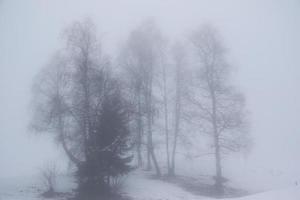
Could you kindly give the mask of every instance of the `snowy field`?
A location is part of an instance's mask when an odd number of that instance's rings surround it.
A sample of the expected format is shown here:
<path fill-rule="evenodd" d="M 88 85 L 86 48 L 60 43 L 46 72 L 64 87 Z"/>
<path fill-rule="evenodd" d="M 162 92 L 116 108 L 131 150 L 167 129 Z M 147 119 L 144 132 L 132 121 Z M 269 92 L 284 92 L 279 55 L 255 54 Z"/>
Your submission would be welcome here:
<path fill-rule="evenodd" d="M 137 200 L 199 200 L 214 199 L 212 198 L 203 196 L 195 195 L 177 185 L 160 180 L 157 180 L 149 177 L 149 174 L 142 171 L 134 171 L 124 179 L 123 187 L 121 192 L 123 196 L 128 197 L 128 199 Z M 41 191 L 37 177 L 23 177 L 25 178 L 8 179 L 3 181 L 0 187 L 0 200 L 39 200 L 44 199 L 39 195 Z M 233 199 L 238 200 L 300 200 L 300 185 L 296 186 L 292 186 L 281 189 L 271 190 L 237 198 L 225 198 L 229 200 Z M 71 192 L 74 187 L 72 180 L 69 176 L 63 176 L 58 181 L 57 191 L 65 193 Z M 67 196 L 62 196 L 51 200 L 63 200 L 67 199 Z"/>
<path fill-rule="evenodd" d="M 27 176 L 29 177 L 25 177 L 9 178 L 1 179 L 0 190 L 0 200 L 39 200 L 48 199 L 46 198 L 42 198 L 41 195 L 42 191 L 43 193 L 43 189 L 41 185 L 41 181 L 39 176 Z M 63 193 L 67 193 L 71 192 L 75 185 L 71 176 L 62 175 L 58 178 L 57 183 L 57 192 L 61 192 L 62 193 L 61 197 L 59 197 L 52 200 L 65 200 L 67 195 Z"/>

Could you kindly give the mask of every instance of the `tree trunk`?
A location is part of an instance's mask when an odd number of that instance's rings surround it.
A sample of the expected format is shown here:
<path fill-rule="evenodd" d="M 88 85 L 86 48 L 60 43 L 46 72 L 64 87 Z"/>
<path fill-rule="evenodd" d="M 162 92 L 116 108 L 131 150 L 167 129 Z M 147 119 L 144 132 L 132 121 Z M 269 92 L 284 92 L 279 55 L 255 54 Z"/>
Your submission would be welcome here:
<path fill-rule="evenodd" d="M 63 148 L 66 154 L 71 161 L 78 167 L 79 167 L 81 163 L 80 160 L 75 157 L 68 148 L 66 143 L 64 134 L 62 132 L 61 136 L 61 140 Z"/>
<path fill-rule="evenodd" d="M 176 116 L 174 117 L 178 118 L 175 123 L 177 124 L 175 124 L 174 137 L 173 145 L 172 154 L 171 161 L 171 165 L 169 173 L 170 176 L 175 176 L 175 164 L 176 154 L 177 144 L 179 129 L 179 113 L 177 117 Z"/>
<path fill-rule="evenodd" d="M 86 160 L 89 160 L 91 155 L 90 154 L 90 144 L 91 140 L 90 135 L 90 125 L 91 127 L 90 120 L 90 101 L 88 73 L 88 54 L 87 52 L 83 52 L 84 56 L 82 65 L 80 66 L 79 67 L 81 78 L 79 81 L 82 87 L 83 91 L 84 98 L 82 104 L 83 102 L 83 109 L 82 113 L 83 117 L 83 127 L 82 127 L 84 134 L 84 147 Z"/>
<path fill-rule="evenodd" d="M 59 116 L 59 130 L 60 138 L 62 145 L 63 148 L 66 154 L 71 161 L 72 161 L 78 168 L 81 163 L 79 159 L 77 159 L 69 149 L 67 146 L 65 139 L 65 136 L 63 128 L 63 122 L 61 116 Z"/>
<path fill-rule="evenodd" d="M 152 167 L 151 162 L 151 156 L 152 140 L 152 122 L 151 105 L 150 98 L 151 98 L 148 91 L 146 91 L 146 96 L 147 112 L 147 130 L 148 128 L 147 137 L 147 170 L 151 170 Z"/>
<path fill-rule="evenodd" d="M 143 128 L 142 125 L 142 115 L 141 102 L 141 98 L 140 89 L 138 92 L 138 110 L 137 123 L 138 129 L 137 142 L 136 146 L 137 144 L 137 157 L 138 167 L 142 167 L 143 164 L 141 151 L 142 137 Z"/>
<path fill-rule="evenodd" d="M 171 165 L 169 173 L 170 176 L 175 176 L 175 161 L 176 151 L 177 145 L 177 141 L 178 131 L 177 133 L 175 132 L 174 138 L 174 142 L 172 152 Z"/>
<path fill-rule="evenodd" d="M 177 64 L 176 69 L 176 83 L 175 105 L 175 110 L 174 135 L 173 147 L 172 152 L 171 165 L 169 175 L 174 176 L 175 176 L 175 164 L 176 152 L 178 136 L 179 133 L 181 108 L 181 85 L 180 80 L 181 82 L 180 75 L 181 77 L 180 70 L 180 66 L 181 65 Z"/>
<path fill-rule="evenodd" d="M 156 174 L 157 176 L 161 176 L 160 168 L 159 167 L 155 154 L 153 145 L 152 132 L 153 115 L 152 102 L 152 78 L 153 74 L 152 70 L 149 75 L 149 79 L 147 85 L 148 87 L 146 92 L 147 116 L 148 133 L 147 142 L 147 149 L 148 153 L 147 158 L 147 169 L 150 170 L 151 168 L 151 158 L 152 160 L 156 170 Z"/>
<path fill-rule="evenodd" d="M 156 158 L 153 147 L 151 149 L 151 156 L 156 170 L 156 174 L 159 178 L 161 176 L 161 172 Z"/>
<path fill-rule="evenodd" d="M 175 106 L 175 122 L 174 137 L 172 153 L 171 164 L 169 175 L 171 176 L 175 176 L 175 162 L 176 152 L 177 144 L 179 129 L 180 113 L 180 106 L 179 97 L 180 96 L 176 97 L 176 101 Z M 175 95 L 177 96 L 179 94 Z"/>
<path fill-rule="evenodd" d="M 222 175 L 221 160 L 220 153 L 219 140 L 217 136 L 215 139 L 215 146 L 216 144 L 215 151 L 216 167 L 216 175 L 215 180 L 216 178 L 215 182 L 216 192 L 217 190 L 218 194 L 222 195 L 224 192 L 223 179 Z"/>
<path fill-rule="evenodd" d="M 170 163 L 169 146 L 169 138 L 168 121 L 168 105 L 167 98 L 166 77 L 165 66 L 163 66 L 163 83 L 164 107 L 164 111 L 165 129 L 165 133 L 166 147 L 167 165 L 168 173 L 169 175 L 171 170 L 170 167 Z"/>
<path fill-rule="evenodd" d="M 64 129 L 64 123 L 62 117 L 62 108 L 61 101 L 62 100 L 58 99 L 57 106 L 60 113 L 58 119 L 58 125 L 60 140 L 62 144 L 62 146 L 66 154 L 72 163 L 73 162 L 78 168 L 81 163 L 80 160 L 75 157 L 72 152 L 68 149 L 65 138 Z M 59 93 L 57 90 L 57 95 L 59 98 Z"/>
<path fill-rule="evenodd" d="M 148 132 L 149 130 L 148 135 L 148 164 L 150 164 L 150 170 L 151 168 L 151 159 L 152 159 L 156 172 L 156 174 L 159 178 L 161 175 L 160 169 L 155 155 L 153 144 L 152 133 L 152 118 L 151 114 L 152 113 L 148 114 Z M 149 169 L 148 167 L 147 169 Z"/>
<path fill-rule="evenodd" d="M 223 180 L 222 173 L 221 160 L 220 151 L 219 136 L 217 128 L 217 124 L 216 105 L 216 97 L 213 89 L 211 90 L 212 104 L 212 121 L 214 136 L 215 154 L 215 165 L 216 171 L 215 182 L 215 186 L 216 192 L 220 195 L 222 195 L 224 192 Z"/>
<path fill-rule="evenodd" d="M 151 153 L 150 148 L 148 148 L 147 153 L 147 165 L 146 170 L 149 171 L 152 169 L 151 158 Z"/>

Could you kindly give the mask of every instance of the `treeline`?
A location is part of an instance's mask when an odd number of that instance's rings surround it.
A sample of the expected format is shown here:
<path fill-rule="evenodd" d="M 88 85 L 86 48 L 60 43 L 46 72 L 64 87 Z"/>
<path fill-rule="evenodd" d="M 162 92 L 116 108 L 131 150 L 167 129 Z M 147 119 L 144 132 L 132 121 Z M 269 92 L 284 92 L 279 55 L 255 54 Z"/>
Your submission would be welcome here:
<path fill-rule="evenodd" d="M 114 60 L 107 56 L 96 33 L 94 23 L 87 21 L 77 22 L 66 29 L 64 37 L 64 46 L 51 58 L 49 63 L 36 77 L 33 88 L 33 116 L 31 126 L 34 131 L 52 133 L 64 150 L 72 163 L 77 167 L 78 195 L 92 195 L 111 191 L 111 186 L 119 176 L 128 173 L 134 165 L 149 170 L 154 168 L 156 175 L 160 176 L 165 173 L 169 176 L 176 176 L 176 159 L 180 139 L 184 137 L 190 137 L 187 130 L 192 128 L 194 133 L 208 135 L 211 142 L 209 151 L 214 154 L 216 171 L 215 184 L 216 192 L 223 193 L 222 155 L 234 151 L 239 151 L 248 147 L 250 143 L 247 134 L 247 123 L 244 97 L 238 90 L 234 88 L 231 79 L 231 73 L 232 69 L 227 60 L 226 50 L 219 34 L 212 26 L 205 25 L 192 32 L 187 40 L 174 42 L 167 39 L 153 21 L 146 21 L 131 31 L 127 39 L 121 47 Z M 166 166 L 167 172 L 162 172 L 162 166 Z M 157 156 L 158 152 L 166 156 Z"/>

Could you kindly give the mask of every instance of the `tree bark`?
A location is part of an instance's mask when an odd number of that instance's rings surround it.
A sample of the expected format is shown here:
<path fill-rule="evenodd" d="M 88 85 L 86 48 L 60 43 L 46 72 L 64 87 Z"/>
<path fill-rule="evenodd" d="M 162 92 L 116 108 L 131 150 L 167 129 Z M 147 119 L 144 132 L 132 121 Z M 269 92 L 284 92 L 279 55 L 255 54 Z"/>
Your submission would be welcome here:
<path fill-rule="evenodd" d="M 176 65 L 176 77 L 175 84 L 176 89 L 175 98 L 175 118 L 174 127 L 174 137 L 172 153 L 171 162 L 171 166 L 170 170 L 169 175 L 174 176 L 175 176 L 175 166 L 176 152 L 178 136 L 179 132 L 181 112 L 181 80 L 180 75 L 181 77 L 180 70 L 180 65 L 178 62 Z"/>
<path fill-rule="evenodd" d="M 156 174 L 159 178 L 161 176 L 161 172 L 156 158 L 153 147 L 152 145 L 151 150 L 151 156 L 156 170 Z"/>
<path fill-rule="evenodd" d="M 64 130 L 63 126 L 63 122 L 61 114 L 60 115 L 58 121 L 59 119 L 59 132 L 62 145 L 63 148 L 66 154 L 71 161 L 72 161 L 78 168 L 81 163 L 81 161 L 74 156 L 72 152 L 68 149 L 65 138 Z"/>
<path fill-rule="evenodd" d="M 160 168 L 159 167 L 155 154 L 153 145 L 152 132 L 153 115 L 152 102 L 152 80 L 153 76 L 152 67 L 149 76 L 147 85 L 148 87 L 146 92 L 147 116 L 148 133 L 147 142 L 147 152 L 148 150 L 147 159 L 148 163 L 147 164 L 147 169 L 150 169 L 151 167 L 151 158 L 152 160 L 156 170 L 156 174 L 157 176 L 161 176 Z"/>
<path fill-rule="evenodd" d="M 163 92 L 164 98 L 163 96 L 164 102 L 164 110 L 165 130 L 166 149 L 167 163 L 168 174 L 170 174 L 171 169 L 170 168 L 170 163 L 169 146 L 169 139 L 168 116 L 168 109 L 167 94 L 167 90 L 166 75 L 165 66 L 163 66 Z"/>
<path fill-rule="evenodd" d="M 63 116 L 63 112 L 61 96 L 59 90 L 59 88 L 56 89 L 57 101 L 57 108 L 59 112 L 58 121 L 58 127 L 59 137 L 62 144 L 62 146 L 66 154 L 71 161 L 72 162 L 73 162 L 78 168 L 81 163 L 81 161 L 74 156 L 72 152 L 71 152 L 67 146 L 66 139 L 65 141 L 64 127 Z"/>
<path fill-rule="evenodd" d="M 142 123 L 142 116 L 141 99 L 141 93 L 139 89 L 138 91 L 138 108 L 137 125 L 138 126 L 137 145 L 136 143 L 137 151 L 138 167 L 141 167 L 143 164 L 141 151 L 142 137 L 143 128 Z"/>
<path fill-rule="evenodd" d="M 81 72 L 80 70 L 82 80 L 81 81 L 82 86 L 84 95 L 83 106 L 84 106 L 83 115 L 84 119 L 83 124 L 83 128 L 85 139 L 85 155 L 87 160 L 89 159 L 90 153 L 89 154 L 90 150 L 89 147 L 91 146 L 89 145 L 90 139 L 90 102 L 89 98 L 90 98 L 89 90 L 89 86 L 88 81 L 89 83 L 88 76 L 88 54 L 84 52 L 84 59 L 83 63 L 81 67 L 82 67 Z"/>
<path fill-rule="evenodd" d="M 215 153 L 215 165 L 216 163 L 215 169 L 216 167 L 215 186 L 216 192 L 221 195 L 224 193 L 223 181 L 222 174 L 221 160 L 220 151 L 219 136 L 217 128 L 217 124 L 216 107 L 216 97 L 213 88 L 211 88 L 212 106 L 212 121 L 214 137 Z M 212 85 L 211 87 L 213 87 Z"/>
<path fill-rule="evenodd" d="M 63 148 L 66 154 L 71 161 L 78 167 L 80 166 L 81 162 L 81 161 L 74 156 L 68 148 L 66 143 L 64 134 L 61 134 L 61 140 Z"/>
<path fill-rule="evenodd" d="M 151 112 L 149 117 L 148 115 L 148 132 L 149 130 L 148 135 L 148 157 L 150 165 L 151 168 L 151 159 L 152 159 L 156 172 L 156 174 L 159 178 L 161 175 L 160 169 L 155 155 L 153 144 L 152 133 L 152 119 Z"/>

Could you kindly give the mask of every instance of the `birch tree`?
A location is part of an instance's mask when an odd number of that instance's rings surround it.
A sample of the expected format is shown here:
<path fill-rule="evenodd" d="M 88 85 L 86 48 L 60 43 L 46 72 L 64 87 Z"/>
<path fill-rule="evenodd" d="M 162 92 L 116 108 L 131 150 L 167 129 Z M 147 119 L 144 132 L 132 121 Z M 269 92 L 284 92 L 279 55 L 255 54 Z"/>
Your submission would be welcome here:
<path fill-rule="evenodd" d="M 105 85 L 105 71 L 108 65 L 108 61 L 103 55 L 101 51 L 101 46 L 96 35 L 95 27 L 91 21 L 87 20 L 80 22 L 76 22 L 66 29 L 64 33 L 64 38 L 65 46 L 52 57 L 48 65 L 43 68 L 35 80 L 34 86 L 33 111 L 32 127 L 39 132 L 51 131 L 57 134 L 57 138 L 63 147 L 70 160 L 78 166 L 84 161 L 89 160 L 89 139 L 92 132 L 93 116 L 101 104 L 104 92 L 103 89 Z"/>
<path fill-rule="evenodd" d="M 141 159 L 140 153 L 141 145 L 141 135 L 144 130 L 146 133 L 146 154 L 147 159 L 146 167 L 149 171 L 152 167 L 152 162 L 153 162 L 157 175 L 160 176 L 161 174 L 158 162 L 155 153 L 155 146 L 153 143 L 153 128 L 155 104 L 154 100 L 153 89 L 158 62 L 159 57 L 158 56 L 160 45 L 162 38 L 160 31 L 153 21 L 146 21 L 130 33 L 129 37 L 125 46 L 127 53 L 123 62 L 130 75 L 131 82 L 135 92 L 137 109 L 136 113 L 137 113 L 137 150 L 139 159 Z"/>
<path fill-rule="evenodd" d="M 166 154 L 166 158 L 167 164 L 168 174 L 170 174 L 171 165 L 170 164 L 170 155 L 169 148 L 170 144 L 169 133 L 169 117 L 168 100 L 167 81 L 166 62 L 164 62 L 165 58 L 163 55 L 165 54 L 163 53 L 165 52 L 161 51 L 161 59 L 162 77 L 162 87 L 163 99 L 164 117 L 164 126 L 165 138 Z"/>
<path fill-rule="evenodd" d="M 216 174 L 215 179 L 215 184 L 216 192 L 220 194 L 224 193 L 224 188 L 223 184 L 225 181 L 222 171 L 222 154 L 234 151 L 238 151 L 247 146 L 248 142 L 246 132 L 247 134 L 246 124 L 245 99 L 242 93 L 235 89 L 230 79 L 230 75 L 232 68 L 228 63 L 226 59 L 226 49 L 223 45 L 221 38 L 218 33 L 213 27 L 207 25 L 201 27 L 192 34 L 191 40 L 194 48 L 197 61 L 197 68 L 194 76 L 195 80 L 193 84 L 195 90 L 189 94 L 189 99 L 198 109 L 200 118 L 200 122 L 204 131 L 211 135 L 214 149 L 215 165 Z"/>
<path fill-rule="evenodd" d="M 145 99 L 143 91 L 145 87 L 145 81 L 144 77 L 146 76 L 146 72 L 144 68 L 142 56 L 139 53 L 141 47 L 136 42 L 134 37 L 135 33 L 133 31 L 129 37 L 125 44 L 122 48 L 121 53 L 119 57 L 119 62 L 122 67 L 124 79 L 125 87 L 127 91 L 129 99 L 132 105 L 131 115 L 134 121 L 133 125 L 134 134 L 135 132 L 134 139 L 134 143 L 136 148 L 137 166 L 142 167 L 144 163 L 142 153 L 142 149 L 144 141 L 145 121 Z"/>
<path fill-rule="evenodd" d="M 73 112 L 71 107 L 69 98 L 71 85 L 71 76 L 68 68 L 66 59 L 60 51 L 51 58 L 49 62 L 40 72 L 35 78 L 32 90 L 33 91 L 32 108 L 33 113 L 30 128 L 38 133 L 53 133 L 57 141 L 61 144 L 63 149 L 70 160 L 74 164 L 78 167 L 82 163 L 81 145 L 77 145 L 77 134 L 72 140 L 70 130 L 74 129 L 73 123 L 78 119 L 73 117 Z M 77 148 L 73 147 L 77 146 Z"/>
<path fill-rule="evenodd" d="M 172 50 L 172 54 L 173 62 L 175 69 L 175 75 L 174 79 L 175 87 L 175 91 L 174 112 L 173 134 L 172 148 L 170 166 L 168 169 L 168 174 L 172 176 L 175 176 L 176 157 L 176 153 L 178 142 L 178 137 L 179 137 L 182 120 L 182 107 L 184 92 L 184 74 L 185 65 L 187 64 L 186 59 L 186 54 L 184 46 L 180 43 L 176 43 L 173 47 Z"/>

